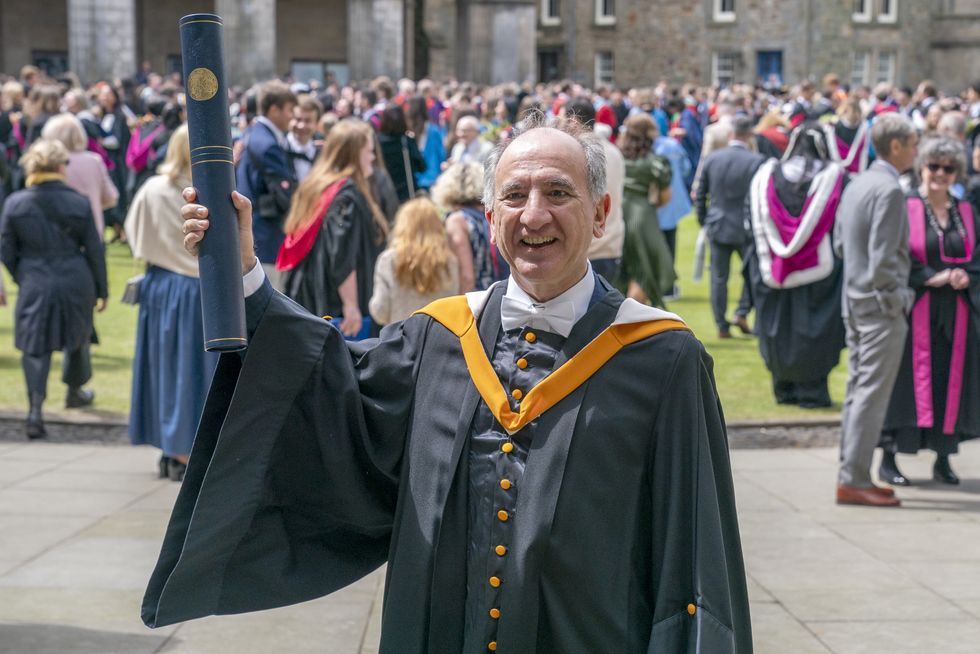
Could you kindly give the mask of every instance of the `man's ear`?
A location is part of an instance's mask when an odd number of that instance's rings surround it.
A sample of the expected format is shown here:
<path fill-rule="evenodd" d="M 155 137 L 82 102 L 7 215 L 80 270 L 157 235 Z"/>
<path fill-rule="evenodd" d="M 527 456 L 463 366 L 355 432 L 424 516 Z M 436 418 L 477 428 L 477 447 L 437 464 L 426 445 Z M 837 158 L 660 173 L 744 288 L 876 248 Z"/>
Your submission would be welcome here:
<path fill-rule="evenodd" d="M 494 226 L 493 211 L 494 210 L 490 209 L 485 211 L 485 216 L 488 221 L 490 225 L 490 242 L 495 245 L 496 245 L 495 231 Z"/>
<path fill-rule="evenodd" d="M 606 222 L 611 206 L 611 196 L 607 191 L 599 203 L 596 204 L 596 212 L 594 220 L 593 231 L 596 238 L 601 237 L 604 232 Z"/>

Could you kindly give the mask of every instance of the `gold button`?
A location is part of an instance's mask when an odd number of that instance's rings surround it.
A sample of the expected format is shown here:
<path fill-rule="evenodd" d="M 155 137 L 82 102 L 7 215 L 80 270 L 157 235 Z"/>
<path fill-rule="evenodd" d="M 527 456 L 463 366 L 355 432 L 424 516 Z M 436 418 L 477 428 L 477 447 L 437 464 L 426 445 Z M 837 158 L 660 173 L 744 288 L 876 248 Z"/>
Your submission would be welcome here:
<path fill-rule="evenodd" d="M 692 616 L 696 614 L 697 609 L 696 605 L 692 603 L 687 606 L 687 612 Z"/>
<path fill-rule="evenodd" d="M 516 388 L 514 389 L 513 389 L 511 393 L 512 397 L 516 400 L 519 400 L 523 397 L 523 393 L 520 389 Z"/>
<path fill-rule="evenodd" d="M 528 364 L 527 360 L 523 358 L 519 358 L 516 362 L 516 364 L 519 369 L 523 369 L 527 368 Z"/>
<path fill-rule="evenodd" d="M 499 556 L 503 556 L 506 554 L 507 550 L 506 546 L 501 545 L 497 545 L 494 550 L 497 555 Z"/>
<path fill-rule="evenodd" d="M 509 490 L 512 486 L 512 484 L 510 480 L 506 479 L 501 479 L 500 482 L 500 487 L 504 490 Z"/>
<path fill-rule="evenodd" d="M 497 516 L 500 521 L 505 522 L 509 519 L 509 516 L 506 510 L 500 510 L 497 512 Z"/>
<path fill-rule="evenodd" d="M 489 583 L 492 587 L 496 588 L 500 586 L 501 585 L 501 581 L 498 577 L 494 576 L 493 576 L 489 578 Z"/>
<path fill-rule="evenodd" d="M 514 447 L 513 443 L 509 441 L 505 442 L 501 445 L 501 450 L 505 453 L 510 453 L 513 451 Z"/>
<path fill-rule="evenodd" d="M 500 610 L 497 608 L 492 608 L 489 612 L 490 617 L 495 620 L 499 618 L 501 614 Z"/>
<path fill-rule="evenodd" d="M 496 651 L 497 647 L 497 645 L 496 641 L 491 641 L 488 645 L 488 649 L 491 651 Z"/>
<path fill-rule="evenodd" d="M 525 340 L 530 343 L 534 343 L 537 339 L 537 338 L 536 334 L 532 332 L 529 332 L 525 334 Z"/>

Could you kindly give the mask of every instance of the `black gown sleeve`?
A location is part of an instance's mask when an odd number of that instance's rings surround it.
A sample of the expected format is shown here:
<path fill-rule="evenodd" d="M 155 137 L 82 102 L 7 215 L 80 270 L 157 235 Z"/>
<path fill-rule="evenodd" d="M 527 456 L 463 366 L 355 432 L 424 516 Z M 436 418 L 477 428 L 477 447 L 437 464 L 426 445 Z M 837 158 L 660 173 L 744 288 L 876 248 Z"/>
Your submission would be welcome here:
<path fill-rule="evenodd" d="M 397 494 L 399 472 L 416 376 L 416 347 L 430 321 L 422 315 L 386 330 L 381 339 L 364 342 L 352 354 L 338 330 L 283 296 L 264 289 L 250 299 L 249 322 L 262 312 L 246 354 L 222 354 L 206 403 L 186 473 L 142 607 L 142 620 L 152 628 L 203 616 L 261 610 L 309 600 L 337 590 L 373 571 L 386 561 Z"/>
<path fill-rule="evenodd" d="M 651 471 L 654 521 L 652 549 L 654 606 L 653 624 L 648 644 L 648 654 L 746 654 L 752 651 L 748 597 L 736 513 L 726 430 L 714 383 L 711 359 L 693 338 L 677 358 L 656 423 L 657 438 Z"/>

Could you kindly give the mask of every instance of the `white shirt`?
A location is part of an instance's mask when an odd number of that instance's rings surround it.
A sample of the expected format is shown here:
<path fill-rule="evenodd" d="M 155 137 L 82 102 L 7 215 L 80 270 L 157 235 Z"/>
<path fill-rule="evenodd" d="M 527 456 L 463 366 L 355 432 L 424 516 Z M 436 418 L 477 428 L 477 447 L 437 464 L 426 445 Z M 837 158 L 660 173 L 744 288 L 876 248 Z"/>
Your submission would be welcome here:
<path fill-rule="evenodd" d="M 292 158 L 293 165 L 297 181 L 302 181 L 309 172 L 315 159 L 317 154 L 315 144 L 312 138 L 305 144 L 301 144 L 291 131 L 286 136 L 288 143 L 289 151 L 304 155 L 308 159 L 298 158 Z"/>
<path fill-rule="evenodd" d="M 595 277 L 590 262 L 585 274 L 579 282 L 558 296 L 543 303 L 533 300 L 517 283 L 511 275 L 508 280 L 505 296 L 524 303 L 535 305 L 539 313 L 547 315 L 548 309 L 562 303 L 571 302 L 573 306 L 574 322 L 580 320 L 588 310 L 595 287 Z M 243 276 L 244 296 L 248 297 L 258 291 L 265 279 L 266 275 L 261 265 L 257 264 Z M 567 337 L 569 333 L 563 333 L 563 337 Z"/>

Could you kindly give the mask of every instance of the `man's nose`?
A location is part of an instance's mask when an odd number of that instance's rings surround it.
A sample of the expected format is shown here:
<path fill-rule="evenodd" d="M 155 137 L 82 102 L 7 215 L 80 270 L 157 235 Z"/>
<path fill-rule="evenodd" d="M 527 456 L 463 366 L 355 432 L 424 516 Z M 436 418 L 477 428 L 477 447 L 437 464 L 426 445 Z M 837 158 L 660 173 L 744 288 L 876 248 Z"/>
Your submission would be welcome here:
<path fill-rule="evenodd" d="M 530 229 L 535 230 L 539 229 L 551 221 L 550 204 L 543 192 L 532 190 L 529 195 L 522 214 L 521 221 L 523 225 Z"/>

